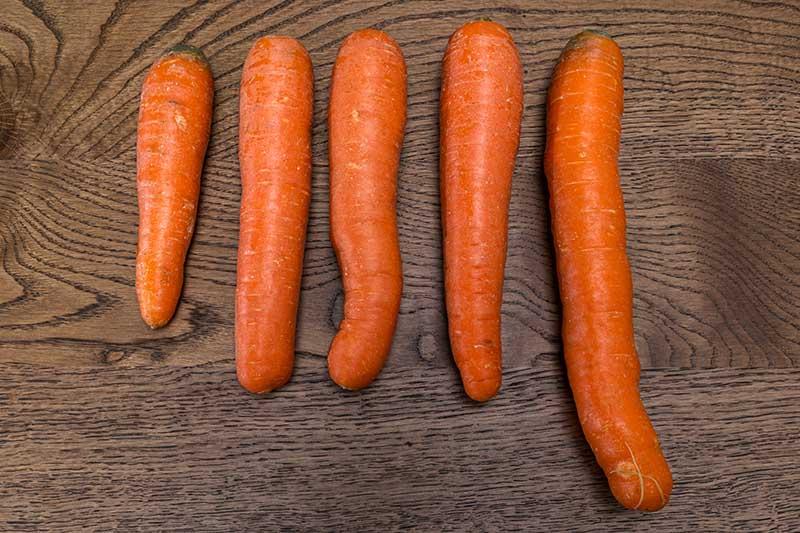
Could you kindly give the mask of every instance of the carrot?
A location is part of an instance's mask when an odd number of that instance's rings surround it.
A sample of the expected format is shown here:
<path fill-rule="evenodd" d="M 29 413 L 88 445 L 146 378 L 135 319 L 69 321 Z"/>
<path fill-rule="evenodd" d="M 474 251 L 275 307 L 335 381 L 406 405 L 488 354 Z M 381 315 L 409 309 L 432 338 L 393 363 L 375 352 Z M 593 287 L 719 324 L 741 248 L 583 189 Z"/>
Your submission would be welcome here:
<path fill-rule="evenodd" d="M 512 178 L 518 146 L 523 104 L 522 70 L 518 53 L 511 36 L 504 27 L 494 22 L 480 21 L 467 23 L 451 36 L 444 56 L 440 116 L 440 161 L 446 305 L 452 351 L 467 395 L 478 401 L 486 401 L 498 392 L 502 380 L 501 341 L 501 309 L 507 242 L 508 210 Z"/>
<path fill-rule="evenodd" d="M 293 373 L 295 330 L 301 279 L 310 194 L 311 166 L 311 129 L 313 109 L 313 75 L 311 61 L 304 47 L 293 38 L 269 36 L 259 39 L 251 49 L 244 66 L 240 89 L 239 130 L 239 156 L 242 185 L 237 273 L 235 329 L 237 374 L 240 384 L 251 393 L 265 393 L 284 385 Z"/>
<path fill-rule="evenodd" d="M 194 229 L 204 158 L 209 139 L 212 116 L 213 79 L 208 62 L 197 48 L 182 45 L 171 49 L 157 60 L 150 69 L 143 83 L 139 112 L 137 139 L 137 178 L 139 221 L 136 269 L 136 290 L 142 318 L 152 329 L 162 327 L 173 317 L 183 286 L 185 260 Z"/>
<path fill-rule="evenodd" d="M 583 431 L 600 465 L 608 478 L 611 490 L 618 501 L 627 508 L 654 511 L 667 504 L 672 486 L 672 477 L 655 432 L 641 402 L 638 388 L 640 365 L 635 346 L 632 318 L 632 280 L 626 252 L 624 207 L 617 166 L 623 105 L 623 58 L 617 45 L 611 38 L 587 31 L 576 35 L 566 46 L 553 75 L 547 107 L 547 139 L 545 167 L 551 197 L 550 202 L 563 316 L 562 334 L 569 379 Z"/>
<path fill-rule="evenodd" d="M 328 358 L 329 374 L 334 382 L 346 389 L 356 390 L 368 386 L 381 371 L 389 354 L 399 311 L 402 288 L 402 271 L 396 217 L 397 174 L 406 118 L 406 67 L 402 53 L 396 42 L 384 32 L 368 29 L 354 32 L 342 44 L 334 66 L 329 109 L 330 195 L 331 237 L 341 269 L 345 294 L 344 317 L 330 347 Z"/>

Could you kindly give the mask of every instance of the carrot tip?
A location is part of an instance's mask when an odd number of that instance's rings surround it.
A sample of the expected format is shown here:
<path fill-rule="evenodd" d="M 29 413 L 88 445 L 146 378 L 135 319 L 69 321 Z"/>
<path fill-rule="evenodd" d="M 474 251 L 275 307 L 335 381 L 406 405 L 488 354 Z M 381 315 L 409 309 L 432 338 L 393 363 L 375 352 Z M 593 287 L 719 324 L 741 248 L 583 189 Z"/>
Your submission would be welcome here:
<path fill-rule="evenodd" d="M 161 328 L 165 326 L 168 322 L 170 320 L 155 321 L 144 319 L 145 324 L 152 330 L 156 330 Z"/>
<path fill-rule="evenodd" d="M 170 322 L 174 314 L 174 311 L 165 317 L 165 313 L 152 310 L 149 306 L 144 306 L 140 304 L 140 316 L 145 324 L 152 330 L 156 330 L 162 328 Z"/>
<path fill-rule="evenodd" d="M 478 366 L 471 364 L 466 364 L 459 368 L 465 393 L 473 400 L 479 402 L 484 402 L 494 397 L 498 392 L 501 386 L 502 380 L 502 371 L 499 367 L 493 366 Z"/>
<path fill-rule="evenodd" d="M 248 392 L 254 395 L 266 395 L 278 389 L 289 382 L 289 378 L 270 381 L 258 380 L 251 380 L 245 377 L 241 376 L 238 379 L 240 386 Z"/>
<path fill-rule="evenodd" d="M 340 388 L 347 391 L 351 392 L 355 392 L 360 390 L 365 387 L 354 387 L 348 386 L 335 380 L 336 379 L 331 378 L 334 383 Z"/>
<path fill-rule="evenodd" d="M 183 44 L 179 44 L 168 49 L 164 56 L 181 54 L 188 55 L 193 57 L 204 64 L 208 64 L 208 60 L 202 51 L 198 48 L 190 45 Z"/>
<path fill-rule="evenodd" d="M 466 393 L 472 400 L 479 402 L 486 402 L 496 395 L 500 388 L 500 382 L 495 378 L 476 381 L 464 381 L 463 385 Z"/>
<path fill-rule="evenodd" d="M 331 365 L 329 356 L 329 362 L 328 366 L 330 379 L 338 386 L 343 389 L 349 391 L 358 391 L 368 386 L 373 381 L 374 377 L 359 375 L 353 375 L 342 370 L 343 365 L 339 364 L 335 364 Z"/>

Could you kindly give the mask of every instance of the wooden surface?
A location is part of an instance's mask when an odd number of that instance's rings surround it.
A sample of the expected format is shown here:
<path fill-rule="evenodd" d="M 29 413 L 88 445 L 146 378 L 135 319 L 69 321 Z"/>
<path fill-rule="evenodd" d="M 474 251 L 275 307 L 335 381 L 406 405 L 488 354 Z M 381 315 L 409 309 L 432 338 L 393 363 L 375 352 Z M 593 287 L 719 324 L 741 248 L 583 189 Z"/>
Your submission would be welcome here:
<path fill-rule="evenodd" d="M 394 530 L 528 530 L 797 531 L 800 527 L 800 114 L 800 3 L 785 2 L 490 2 L 110 1 L 0 0 L 0 530 Z M 542 164 L 545 93 L 553 64 L 566 39 L 584 27 L 603 28 L 619 41 L 627 64 L 621 164 L 635 292 L 635 323 L 642 366 L 642 391 L 677 481 L 670 507 L 654 515 L 625 512 L 615 504 L 579 430 L 560 355 L 559 320 Z M 485 406 L 466 401 L 450 359 L 443 308 L 437 166 L 439 65 L 447 38 L 462 22 L 489 16 L 508 26 L 520 47 L 525 69 L 525 116 L 513 192 L 503 317 L 505 380 L 500 396 Z M 391 360 L 377 382 L 361 393 L 344 393 L 327 380 L 324 357 L 341 314 L 341 284 L 328 236 L 325 112 L 330 72 L 338 45 L 348 33 L 366 25 L 388 30 L 404 48 L 409 70 L 409 117 L 399 185 L 399 215 L 406 288 Z M 238 81 L 248 47 L 265 32 L 299 37 L 312 54 L 316 78 L 313 193 L 300 315 L 296 373 L 290 385 L 270 397 L 248 396 L 234 381 L 232 332 L 239 194 L 237 151 Z M 216 82 L 216 108 L 196 235 L 189 257 L 183 303 L 170 327 L 151 333 L 139 319 L 133 286 L 136 224 L 135 138 L 138 92 L 146 69 L 164 49 L 180 42 L 200 46 L 210 59 Z"/>

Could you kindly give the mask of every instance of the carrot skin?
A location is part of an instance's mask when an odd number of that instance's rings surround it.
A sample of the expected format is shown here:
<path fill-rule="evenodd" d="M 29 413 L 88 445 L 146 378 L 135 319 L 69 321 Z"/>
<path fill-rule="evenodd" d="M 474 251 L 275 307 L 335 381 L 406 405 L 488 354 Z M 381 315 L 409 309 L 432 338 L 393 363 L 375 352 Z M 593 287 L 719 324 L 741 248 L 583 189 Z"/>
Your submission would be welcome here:
<path fill-rule="evenodd" d="M 331 238 L 341 269 L 345 294 L 344 317 L 332 342 L 328 356 L 329 374 L 334 382 L 346 389 L 355 390 L 368 386 L 381 371 L 389 354 L 399 311 L 402 289 L 402 270 L 396 219 L 397 175 L 406 119 L 406 66 L 401 50 L 395 41 L 384 32 L 368 29 L 354 32 L 343 43 L 337 56 L 332 79 L 329 113 L 330 189 Z"/>
<path fill-rule="evenodd" d="M 253 393 L 266 393 L 282 386 L 289 380 L 293 371 L 296 321 L 301 282 L 311 183 L 311 129 L 313 110 L 313 73 L 310 59 L 304 47 L 293 38 L 269 36 L 259 39 L 250 50 L 243 70 L 240 91 L 239 155 L 242 186 L 237 274 L 235 331 L 237 376 L 242 387 Z"/>
<path fill-rule="evenodd" d="M 559 284 L 563 308 L 562 334 L 569 379 L 584 434 L 608 479 L 613 496 L 626 508 L 648 511 L 658 510 L 668 503 L 672 487 L 672 477 L 655 432 L 642 404 L 638 388 L 640 367 L 633 334 L 632 281 L 626 252 L 624 207 L 617 165 L 623 104 L 623 57 L 616 43 L 608 37 L 592 32 L 582 32 L 568 43 L 554 72 L 548 98 L 545 170 L 548 180 Z"/>
<path fill-rule="evenodd" d="M 494 22 L 478 21 L 465 24 L 451 36 L 444 58 L 440 116 L 440 167 L 446 303 L 451 347 L 467 395 L 477 401 L 486 401 L 498 393 L 502 380 L 501 333 L 501 307 L 507 244 L 508 209 L 523 108 L 522 67 L 513 39 L 504 27 Z"/>
<path fill-rule="evenodd" d="M 192 47 L 180 46 L 169 51 L 157 60 L 149 70 L 142 87 L 137 133 L 137 187 L 139 210 L 139 221 L 136 268 L 136 290 L 142 318 L 153 329 L 167 325 L 174 314 L 182 291 L 184 276 L 184 263 L 194 229 L 204 159 L 210 133 L 214 87 L 211 70 L 202 52 Z"/>

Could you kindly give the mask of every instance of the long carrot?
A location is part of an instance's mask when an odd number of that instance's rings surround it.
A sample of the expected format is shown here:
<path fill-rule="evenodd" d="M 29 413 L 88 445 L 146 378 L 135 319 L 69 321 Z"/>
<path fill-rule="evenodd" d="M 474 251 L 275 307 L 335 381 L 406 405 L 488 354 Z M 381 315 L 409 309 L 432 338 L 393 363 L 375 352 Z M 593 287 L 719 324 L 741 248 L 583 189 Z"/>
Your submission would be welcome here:
<path fill-rule="evenodd" d="M 328 361 L 330 377 L 341 387 L 353 390 L 363 388 L 373 381 L 383 367 L 390 349 L 399 311 L 402 288 L 402 271 L 396 220 L 397 175 L 406 117 L 406 67 L 402 53 L 396 42 L 384 32 L 368 29 L 354 32 L 342 44 L 335 63 L 330 96 L 329 121 L 331 238 L 341 268 L 345 294 L 344 317 L 330 347 Z"/>
<path fill-rule="evenodd" d="M 632 317 L 632 281 L 626 253 L 624 207 L 617 166 L 623 98 L 623 59 L 616 42 L 602 35 L 586 31 L 575 36 L 566 46 L 553 75 L 547 107 L 547 140 L 545 167 L 551 198 L 550 202 L 563 316 L 562 332 L 569 379 L 583 431 L 609 481 L 612 492 L 618 501 L 627 508 L 654 511 L 667 504 L 672 486 L 672 477 L 655 432 L 641 402 L 638 387 L 640 368 L 634 340 Z"/>
<path fill-rule="evenodd" d="M 511 36 L 502 25 L 480 20 L 464 25 L 450 37 L 444 59 L 441 98 L 440 161 L 446 304 L 452 350 L 466 392 L 473 400 L 486 401 L 497 393 L 502 381 L 501 341 L 501 309 L 507 242 L 507 227 L 511 182 L 518 147 L 523 103 L 522 70 L 518 53 Z"/>
<path fill-rule="evenodd" d="M 162 327 L 172 318 L 179 300 L 183 284 L 185 259 L 194 229 L 204 157 L 209 139 L 214 88 L 210 68 L 202 52 L 190 46 L 179 46 L 170 50 L 156 61 L 147 74 L 142 88 L 137 133 L 137 182 L 139 209 L 139 222 L 136 270 L 136 289 L 142 318 L 152 328 Z"/>
<path fill-rule="evenodd" d="M 262 37 L 251 48 L 243 70 L 240 91 L 239 153 L 242 187 L 236 297 L 236 364 L 239 383 L 254 394 L 268 392 L 285 384 L 291 376 L 293 368 L 296 318 L 299 298 L 310 193 L 311 165 L 311 128 L 313 108 L 313 71 L 308 53 L 298 41 L 287 37 Z"/>

